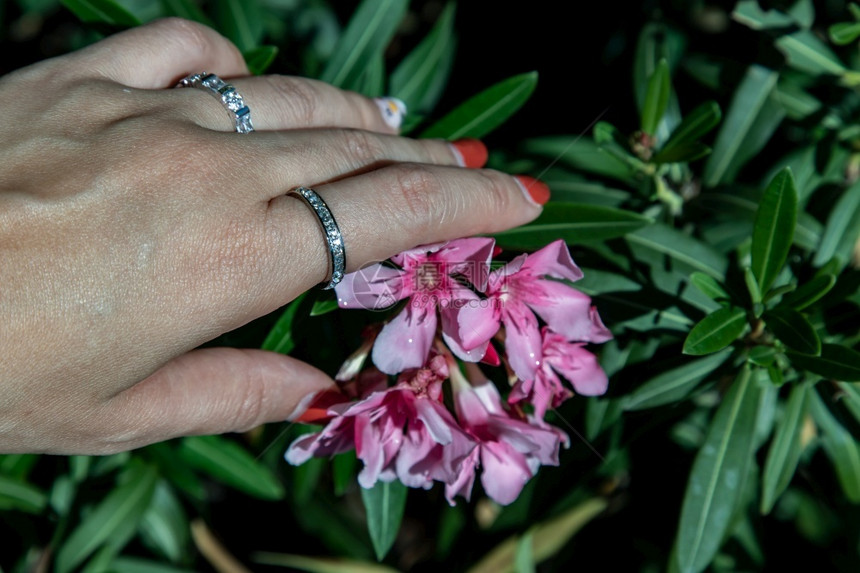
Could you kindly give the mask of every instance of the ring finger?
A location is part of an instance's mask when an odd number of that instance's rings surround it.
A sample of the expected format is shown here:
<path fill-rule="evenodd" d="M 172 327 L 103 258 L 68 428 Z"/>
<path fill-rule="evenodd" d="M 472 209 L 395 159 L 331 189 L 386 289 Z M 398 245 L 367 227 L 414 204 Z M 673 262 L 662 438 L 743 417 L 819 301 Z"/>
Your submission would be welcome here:
<path fill-rule="evenodd" d="M 250 110 L 254 128 L 258 131 L 285 130 L 303 128 L 353 128 L 392 134 L 397 133 L 405 110 L 401 101 L 391 98 L 371 99 L 355 92 L 345 91 L 320 81 L 304 78 L 276 75 L 232 79 L 222 78 L 239 93 Z M 234 126 L 228 112 L 211 97 L 204 98 L 199 90 L 176 90 L 170 94 L 176 100 L 172 107 L 197 124 L 216 131 L 234 131 Z"/>

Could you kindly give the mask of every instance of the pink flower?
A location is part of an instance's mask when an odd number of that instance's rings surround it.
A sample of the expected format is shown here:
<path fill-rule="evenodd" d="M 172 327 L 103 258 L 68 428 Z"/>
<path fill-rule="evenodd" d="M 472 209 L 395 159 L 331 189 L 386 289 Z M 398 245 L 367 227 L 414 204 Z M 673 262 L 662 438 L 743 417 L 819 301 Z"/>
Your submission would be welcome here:
<path fill-rule="evenodd" d="M 499 504 L 507 505 L 515 500 L 529 479 L 534 476 L 541 465 L 558 465 L 559 445 L 570 443 L 565 433 L 534 418 L 521 419 L 515 417 L 504 408 L 499 393 L 493 384 L 485 379 L 473 386 L 458 372 L 452 372 L 452 381 L 455 387 L 455 405 L 458 418 L 463 428 L 479 445 L 464 461 L 458 477 L 446 485 L 446 497 L 453 506 L 453 498 L 458 494 L 469 500 L 478 464 L 482 467 L 481 481 L 486 494 Z"/>
<path fill-rule="evenodd" d="M 313 456 L 329 456 L 355 448 L 357 457 L 365 463 L 359 475 L 359 484 L 365 488 L 370 488 L 378 481 L 392 481 L 397 478 L 407 486 L 429 488 L 434 480 L 449 482 L 457 478 L 463 461 L 475 447 L 474 441 L 465 434 L 441 402 L 441 382 L 447 375 L 447 365 L 441 356 L 435 356 L 422 368 L 403 373 L 394 387 L 372 393 L 360 401 L 332 406 L 328 412 L 334 417 L 320 433 L 300 437 L 291 444 L 284 457 L 294 466 L 303 463 Z"/>
<path fill-rule="evenodd" d="M 607 377 L 594 355 L 583 348 L 584 343 L 573 343 L 568 341 L 565 336 L 556 333 L 544 327 L 542 331 L 542 343 L 538 362 L 540 366 L 531 380 L 520 380 L 513 388 L 508 399 L 511 404 L 526 400 L 530 401 L 535 407 L 535 415 L 542 419 L 548 407 L 557 407 L 573 394 L 562 382 L 558 375 L 560 374 L 572 384 L 578 394 L 590 396 L 604 394 L 608 385 Z"/>
<path fill-rule="evenodd" d="M 521 255 L 490 275 L 486 293 L 492 303 L 481 305 L 469 305 L 462 308 L 457 316 L 461 344 L 466 349 L 481 348 L 498 331 L 500 323 L 504 324 L 506 353 L 511 367 L 521 380 L 532 380 L 540 367 L 541 339 L 536 314 L 554 331 L 571 340 L 590 342 L 603 342 L 613 337 L 602 323 L 588 296 L 565 284 L 547 277 L 577 281 L 583 274 L 573 261 L 564 241 L 558 240 L 529 255 Z"/>
<path fill-rule="evenodd" d="M 461 347 L 459 339 L 460 330 L 456 319 L 458 307 L 468 303 L 476 304 L 481 301 L 476 294 L 455 279 L 455 275 L 465 276 L 479 291 L 485 289 L 494 240 L 482 238 L 468 238 L 417 248 L 392 257 L 392 261 L 403 268 L 398 269 L 376 264 L 346 276 L 336 288 L 339 306 L 343 308 L 381 309 L 408 298 L 407 306 L 381 330 L 372 351 L 372 360 L 380 370 L 389 374 L 396 374 L 406 369 L 420 367 L 426 360 L 437 331 L 437 307 L 441 312 L 443 339 L 462 360 L 477 361 L 483 357 L 487 344 L 475 343 L 468 350 Z"/>

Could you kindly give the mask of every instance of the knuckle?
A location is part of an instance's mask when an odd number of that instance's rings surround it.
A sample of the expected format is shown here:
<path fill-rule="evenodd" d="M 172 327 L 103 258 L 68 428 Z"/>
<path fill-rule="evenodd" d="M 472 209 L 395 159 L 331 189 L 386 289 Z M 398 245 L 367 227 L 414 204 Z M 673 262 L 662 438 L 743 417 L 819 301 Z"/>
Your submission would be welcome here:
<path fill-rule="evenodd" d="M 384 153 L 381 143 L 377 137 L 365 131 L 349 129 L 343 131 L 345 143 L 345 147 L 352 163 L 357 163 L 361 165 L 372 163 L 382 158 Z"/>
<path fill-rule="evenodd" d="M 276 75 L 263 76 L 277 95 L 283 98 L 288 102 L 293 121 L 300 125 L 311 125 L 318 112 L 318 106 L 319 96 L 316 89 L 308 81 L 287 76 Z"/>
<path fill-rule="evenodd" d="M 157 21 L 153 25 L 157 27 L 159 31 L 174 40 L 180 41 L 185 51 L 193 55 L 206 54 L 211 48 L 210 31 L 204 26 L 198 23 L 188 20 L 176 17 L 169 17 Z"/>
<path fill-rule="evenodd" d="M 433 171 L 424 165 L 416 164 L 399 164 L 392 167 L 396 189 L 399 194 L 399 204 L 403 207 L 398 210 L 402 222 L 405 226 L 424 228 L 432 222 L 438 212 L 438 206 L 442 199 L 441 194 L 442 187 L 438 177 Z"/>
<path fill-rule="evenodd" d="M 239 402 L 235 406 L 234 414 L 229 423 L 233 431 L 246 431 L 258 426 L 264 422 L 264 415 L 270 393 L 264 380 L 257 370 L 252 370 L 241 394 Z"/>
<path fill-rule="evenodd" d="M 483 169 L 475 171 L 481 178 L 481 191 L 480 195 L 481 204 L 479 207 L 483 212 L 492 213 L 507 213 L 515 207 L 511 190 L 510 176 L 494 170 Z"/>

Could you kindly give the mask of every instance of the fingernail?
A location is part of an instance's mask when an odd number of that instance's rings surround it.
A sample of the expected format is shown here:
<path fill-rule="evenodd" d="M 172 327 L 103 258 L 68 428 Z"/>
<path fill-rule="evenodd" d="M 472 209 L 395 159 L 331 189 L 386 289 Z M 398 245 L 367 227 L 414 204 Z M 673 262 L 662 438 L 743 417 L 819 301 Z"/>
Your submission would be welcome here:
<path fill-rule="evenodd" d="M 519 175 L 514 177 L 527 200 L 536 205 L 541 206 L 547 203 L 550 198 L 550 189 L 546 184 L 530 176 L 524 175 Z"/>
<path fill-rule="evenodd" d="M 392 97 L 381 97 L 373 100 L 379 108 L 382 115 L 383 119 L 387 125 L 395 129 L 399 129 L 402 123 L 403 119 L 407 112 L 407 108 L 405 104 L 402 100 Z"/>
<path fill-rule="evenodd" d="M 481 168 L 486 164 L 488 157 L 488 151 L 486 147 L 479 139 L 467 138 L 448 143 L 460 166 L 470 168 Z"/>
<path fill-rule="evenodd" d="M 294 422 L 309 423 L 313 423 L 326 420 L 331 417 L 328 413 L 329 406 L 348 401 L 348 397 L 336 390 L 324 390 L 309 394 L 300 400 L 293 412 L 287 417 L 287 421 Z"/>

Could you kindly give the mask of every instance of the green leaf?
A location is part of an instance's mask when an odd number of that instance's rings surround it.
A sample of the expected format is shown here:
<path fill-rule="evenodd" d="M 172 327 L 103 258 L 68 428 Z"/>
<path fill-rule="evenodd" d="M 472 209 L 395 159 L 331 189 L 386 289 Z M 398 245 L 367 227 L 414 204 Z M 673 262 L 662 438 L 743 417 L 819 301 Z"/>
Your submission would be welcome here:
<path fill-rule="evenodd" d="M 728 531 L 742 492 L 741 486 L 750 470 L 758 412 L 758 390 L 748 367 L 744 367 L 723 400 L 712 421 L 705 440 L 694 462 L 685 493 L 675 548 L 677 565 L 682 573 L 697 573 L 704 570 L 712 561 Z"/>
<path fill-rule="evenodd" d="M 353 483 L 354 485 L 359 463 L 354 451 L 348 451 L 343 453 L 335 455 L 332 460 L 332 472 L 334 489 L 335 495 L 342 496 Z"/>
<path fill-rule="evenodd" d="M 263 36 L 264 30 L 263 16 L 258 2 L 238 0 L 216 0 L 215 8 L 216 20 L 219 25 L 219 31 L 229 39 L 244 53 L 257 48 Z"/>
<path fill-rule="evenodd" d="M 65 573 L 73 570 L 95 551 L 116 534 L 117 529 L 138 523 L 148 506 L 153 494 L 158 474 L 153 466 L 141 465 L 130 470 L 126 482 L 112 490 L 86 517 L 67 539 L 58 551 L 56 559 L 56 572 Z"/>
<path fill-rule="evenodd" d="M 571 244 L 600 241 L 621 236 L 651 224 L 651 220 L 635 213 L 618 209 L 593 205 L 551 202 L 545 206 L 537 219 L 530 224 L 498 233 L 494 235 L 499 246 L 507 248 L 526 249 L 539 248 L 554 240 L 562 239 Z"/>
<path fill-rule="evenodd" d="M 594 141 L 585 138 L 566 136 L 550 136 L 539 138 L 530 139 L 523 143 L 523 152 L 543 156 L 554 162 L 560 162 L 581 171 L 615 179 L 628 184 L 635 175 L 635 170 L 631 165 L 620 160 L 601 149 Z"/>
<path fill-rule="evenodd" d="M 265 45 L 254 48 L 243 54 L 246 64 L 253 75 L 262 75 L 270 67 L 278 53 L 278 47 L 270 45 Z"/>
<path fill-rule="evenodd" d="M 408 0 L 363 0 L 355 11 L 319 79 L 345 89 L 358 89 L 361 77 L 370 63 L 381 58 L 402 20 L 408 6 Z"/>
<path fill-rule="evenodd" d="M 775 45 L 786 57 L 789 65 L 801 71 L 816 75 L 826 74 L 841 75 L 847 71 L 845 67 L 833 51 L 812 32 L 808 30 L 801 30 L 792 34 L 786 35 L 776 40 Z"/>
<path fill-rule="evenodd" d="M 788 308 L 776 309 L 765 312 L 764 319 L 768 327 L 778 339 L 790 349 L 803 354 L 818 356 L 821 352 L 821 342 L 814 328 L 805 317 L 795 310 Z"/>
<path fill-rule="evenodd" d="M 422 133 L 421 137 L 454 140 L 468 137 L 475 138 L 482 138 L 503 123 L 526 103 L 537 85 L 538 72 L 530 72 L 508 78 L 488 88 L 464 102 Z"/>
<path fill-rule="evenodd" d="M 811 95 L 798 85 L 793 82 L 780 79 L 774 92 L 774 98 L 785 110 L 790 119 L 801 120 L 819 111 L 822 107 L 822 103 L 818 99 Z"/>
<path fill-rule="evenodd" d="M 398 481 L 391 482 L 378 482 L 370 489 L 361 488 L 362 498 L 367 516 L 367 525 L 377 558 L 380 562 L 385 557 L 396 539 L 404 513 L 407 495 L 407 487 Z"/>
<path fill-rule="evenodd" d="M 370 98 L 376 98 L 384 96 L 386 71 L 385 70 L 385 62 L 382 54 L 370 60 L 360 78 L 358 85 L 352 89 Z"/>
<path fill-rule="evenodd" d="M 667 150 L 662 150 L 655 155 L 652 159 L 653 162 L 658 164 L 675 163 L 689 163 L 705 157 L 711 153 L 711 148 L 699 142 L 691 142 L 674 146 Z"/>
<path fill-rule="evenodd" d="M 647 91 L 641 115 L 641 130 L 650 135 L 655 135 L 659 123 L 666 112 L 671 92 L 671 79 L 668 64 L 665 58 L 660 60 L 656 68 L 649 78 Z"/>
<path fill-rule="evenodd" d="M 110 567 L 110 571 L 118 573 L 193 573 L 191 569 L 180 568 L 153 561 L 132 557 L 119 557 L 112 561 Z"/>
<path fill-rule="evenodd" d="M 845 45 L 855 42 L 860 35 L 860 22 L 843 22 L 832 25 L 828 30 L 829 36 L 832 42 L 839 45 Z"/>
<path fill-rule="evenodd" d="M 295 321 L 297 312 L 307 293 L 302 293 L 288 305 L 268 335 L 261 347 L 264 350 L 276 352 L 284 354 L 289 354 L 295 346 L 295 338 L 293 334 L 293 325 Z"/>
<path fill-rule="evenodd" d="M 766 293 L 782 270 L 792 243 L 797 219 L 797 209 L 798 197 L 792 173 L 789 168 L 785 168 L 772 180 L 760 202 L 753 229 L 751 252 L 752 262 L 752 270 L 762 293 Z"/>
<path fill-rule="evenodd" d="M 568 544 L 570 539 L 582 528 L 606 509 L 608 502 L 601 498 L 590 498 L 554 518 L 538 523 L 532 530 L 533 545 L 532 550 L 534 562 L 538 564 L 555 555 Z M 495 547 L 476 564 L 468 569 L 468 573 L 515 573 L 515 564 L 517 549 L 520 542 L 520 535 L 514 535 Z"/>
<path fill-rule="evenodd" d="M 160 480 L 156 486 L 152 501 L 141 519 L 140 528 L 141 537 L 145 544 L 173 563 L 179 563 L 187 553 L 190 527 L 187 517 L 181 503 L 167 482 Z"/>
<path fill-rule="evenodd" d="M 627 276 L 597 269 L 589 268 L 581 268 L 584 275 L 580 280 L 575 283 L 576 289 L 591 296 L 607 293 L 634 292 L 643 289 L 641 285 Z"/>
<path fill-rule="evenodd" d="M 267 467 L 263 465 L 238 444 L 220 436 L 194 436 L 183 439 L 179 452 L 182 459 L 190 465 L 223 483 L 260 499 L 273 500 L 281 499 L 284 495 L 283 486 Z"/>
<path fill-rule="evenodd" d="M 724 256 L 709 246 L 688 235 L 665 225 L 657 223 L 639 230 L 626 236 L 625 239 L 632 245 L 640 246 L 670 257 L 685 265 L 709 275 L 719 280 L 724 280 L 728 261 Z"/>
<path fill-rule="evenodd" d="M 721 109 L 715 101 L 709 101 L 700 105 L 687 115 L 680 124 L 673 132 L 661 149 L 661 154 L 674 148 L 698 142 L 698 140 L 718 125 L 722 117 Z"/>
<path fill-rule="evenodd" d="M 333 299 L 322 299 L 315 301 L 309 315 L 313 317 L 330 313 L 338 308 L 337 300 Z"/>
<path fill-rule="evenodd" d="M 823 435 L 821 440 L 822 444 L 836 471 L 839 481 L 846 496 L 852 503 L 860 503 L 860 445 L 846 428 L 832 416 L 817 394 L 811 393 L 810 402 L 812 414 Z"/>
<path fill-rule="evenodd" d="M 713 353 L 723 349 L 741 336 L 747 326 L 747 319 L 745 310 L 737 307 L 728 307 L 719 309 L 708 315 L 693 327 L 684 343 L 683 353 L 693 355 L 701 355 Z"/>
<path fill-rule="evenodd" d="M 425 113 L 432 111 L 425 105 L 427 91 L 439 81 L 439 75 L 443 76 L 443 83 L 450 71 L 450 66 L 445 65 L 454 46 L 454 18 L 456 7 L 455 2 L 448 2 L 428 35 L 406 56 L 391 74 L 389 94 L 405 102 L 408 110 L 413 113 Z"/>
<path fill-rule="evenodd" d="M 38 514 L 44 509 L 47 504 L 48 498 L 46 494 L 39 489 L 32 485 L 23 481 L 0 475 L 0 511 L 16 510 L 34 514 Z"/>
<path fill-rule="evenodd" d="M 550 170 L 540 178 L 552 189 L 552 202 L 584 203 L 609 207 L 617 207 L 630 198 L 630 193 L 619 189 L 608 187 L 600 183 L 589 181 L 561 170 Z"/>
<path fill-rule="evenodd" d="M 761 514 L 769 514 L 776 501 L 789 484 L 794 474 L 802 452 L 801 434 L 807 410 L 808 396 L 810 389 L 810 384 L 798 384 L 792 390 L 782 417 L 776 428 L 775 435 L 768 452 L 762 479 Z"/>
<path fill-rule="evenodd" d="M 860 385 L 849 383 L 838 383 L 837 385 L 843 393 L 843 398 L 842 400 L 847 409 L 851 412 L 856 420 L 860 423 Z"/>
<path fill-rule="evenodd" d="M 835 256 L 839 254 L 843 264 L 847 263 L 850 252 L 860 233 L 860 227 L 857 223 L 860 218 L 860 180 L 844 191 L 833 207 L 828 217 L 823 237 L 813 259 L 813 265 L 822 266 Z"/>
<path fill-rule="evenodd" d="M 784 296 L 780 302 L 777 308 L 792 308 L 796 310 L 801 310 L 813 304 L 830 291 L 836 283 L 836 276 L 829 273 L 825 273 L 814 277 L 794 291 Z"/>
<path fill-rule="evenodd" d="M 726 301 L 730 300 L 730 296 L 719 282 L 711 276 L 697 271 L 690 274 L 690 282 L 704 294 L 713 300 L 719 301 L 721 300 Z"/>
<path fill-rule="evenodd" d="M 339 558 L 331 558 L 263 552 L 254 554 L 254 562 L 262 564 L 283 567 L 311 573 L 400 573 L 399 571 L 390 567 L 378 564 Z"/>
<path fill-rule="evenodd" d="M 112 0 L 61 0 L 62 4 L 71 11 L 83 22 L 90 24 L 104 24 L 116 27 L 134 27 L 141 24 L 140 20 L 120 5 Z"/>
<path fill-rule="evenodd" d="M 822 344 L 820 356 L 811 356 L 800 354 L 790 353 L 789 356 L 793 366 L 797 368 L 803 369 L 828 379 L 849 382 L 860 382 L 860 353 L 850 348 L 836 344 Z"/>
<path fill-rule="evenodd" d="M 754 30 L 759 30 L 788 27 L 794 24 L 794 20 L 789 16 L 783 13 L 773 9 L 765 11 L 761 9 L 757 0 L 743 0 L 738 2 L 732 14 L 732 18 L 744 25 Z"/>
<path fill-rule="evenodd" d="M 0 475 L 24 481 L 41 457 L 35 454 L 4 454 L 0 456 Z"/>
<path fill-rule="evenodd" d="M 791 16 L 794 21 L 804 29 L 809 29 L 812 25 L 815 19 L 815 11 L 812 0 L 796 0 L 792 6 L 787 10 L 787 14 Z"/>
<path fill-rule="evenodd" d="M 715 141 L 714 150 L 705 167 L 703 179 L 705 186 L 712 187 L 726 181 L 731 173 L 736 172 L 740 162 L 739 153 L 746 139 L 750 137 L 757 120 L 767 106 L 769 99 L 778 79 L 778 74 L 761 66 L 753 65 L 748 69 L 744 78 L 734 94 L 725 120 Z"/>
<path fill-rule="evenodd" d="M 744 277 L 748 292 L 749 292 L 751 301 L 756 309 L 762 301 L 762 297 L 761 290 L 755 277 L 752 270 L 747 266 L 744 270 Z M 757 318 L 760 312 L 756 311 L 756 316 Z"/>
<path fill-rule="evenodd" d="M 174 16 L 202 23 L 211 27 L 215 27 L 211 21 L 194 1 L 190 0 L 161 0 L 162 9 L 165 15 Z"/>
<path fill-rule="evenodd" d="M 748 352 L 748 358 L 750 362 L 759 366 L 766 367 L 773 365 L 777 353 L 776 349 L 770 346 L 755 346 Z"/>
<path fill-rule="evenodd" d="M 623 405 L 624 410 L 639 410 L 676 402 L 686 398 L 699 383 L 726 361 L 733 352 L 730 348 L 703 358 L 694 360 L 682 366 L 661 373 L 645 382 L 624 398 Z"/>
<path fill-rule="evenodd" d="M 853 2 L 849 2 L 848 8 L 855 20 L 860 21 L 860 7 L 857 3 Z"/>
<path fill-rule="evenodd" d="M 524 534 L 520 538 L 518 542 L 514 558 L 514 569 L 516 573 L 535 573 L 536 566 L 533 554 L 534 534 L 534 530 L 530 529 Z"/>
<path fill-rule="evenodd" d="M 684 53 L 686 42 L 686 35 L 677 30 L 662 23 L 651 23 L 644 26 L 638 38 L 634 58 L 633 81 L 637 108 L 641 113 L 644 109 L 648 88 L 648 81 L 654 73 L 662 59 L 666 59 L 670 71 L 675 69 L 679 64 Z M 676 95 L 671 92 L 663 119 L 659 123 L 654 134 L 660 142 L 667 140 L 671 131 L 681 122 L 680 109 Z"/>

